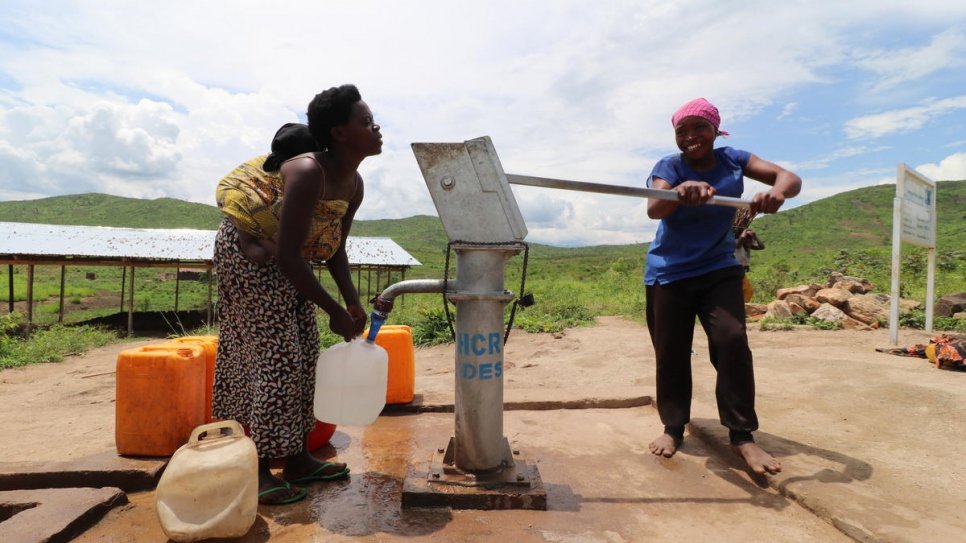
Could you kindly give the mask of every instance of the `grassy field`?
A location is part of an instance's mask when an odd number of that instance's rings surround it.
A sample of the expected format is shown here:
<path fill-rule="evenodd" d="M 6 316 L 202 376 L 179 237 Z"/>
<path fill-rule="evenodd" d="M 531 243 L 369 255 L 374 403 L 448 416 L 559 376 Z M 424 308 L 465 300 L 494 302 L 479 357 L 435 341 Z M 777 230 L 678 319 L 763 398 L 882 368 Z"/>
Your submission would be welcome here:
<path fill-rule="evenodd" d="M 753 253 L 750 277 L 756 291 L 754 301 L 763 303 L 772 299 L 776 289 L 806 283 L 825 283 L 831 270 L 870 279 L 878 292 L 889 293 L 890 278 L 893 184 L 851 191 L 756 220 L 752 225 L 768 248 Z M 517 312 L 514 326 L 533 331 L 552 331 L 588 322 L 598 315 L 620 315 L 642 321 L 644 302 L 642 276 L 646 244 L 564 248 L 532 244 L 526 264 L 526 292 L 534 295 L 537 305 Z M 25 202 L 0 202 L 0 221 L 157 228 L 216 229 L 221 217 L 215 207 L 166 199 L 149 201 L 86 193 Z M 937 296 L 966 291 L 966 181 L 947 181 L 938 184 Z M 420 216 L 397 220 L 356 221 L 351 235 L 389 237 L 423 263 L 407 272 L 407 279 L 443 277 L 448 241 L 437 217 Z M 116 267 L 65 267 L 65 323 L 70 324 L 121 312 L 122 270 Z M 174 269 L 142 268 L 135 275 L 135 311 L 173 312 L 177 288 L 178 309 L 205 309 L 209 284 L 206 276 L 174 282 Z M 390 322 L 412 324 L 419 342 L 430 343 L 445 340 L 448 328 L 441 295 L 406 295 L 391 315 Z M 59 310 L 60 266 L 36 266 L 34 321 L 45 326 L 57 323 Z M 926 251 L 903 244 L 901 296 L 924 301 L 926 282 Z M 16 311 L 24 313 L 26 294 L 26 266 L 5 266 L 0 284 L 0 302 L 7 311 L 7 284 L 12 270 Z M 525 266 L 522 253 L 507 262 L 506 288 L 518 294 Z M 184 332 L 173 322 L 171 334 Z M 324 336 L 324 343 L 334 342 L 336 338 Z M 449 276 L 454 276 L 455 254 Z"/>

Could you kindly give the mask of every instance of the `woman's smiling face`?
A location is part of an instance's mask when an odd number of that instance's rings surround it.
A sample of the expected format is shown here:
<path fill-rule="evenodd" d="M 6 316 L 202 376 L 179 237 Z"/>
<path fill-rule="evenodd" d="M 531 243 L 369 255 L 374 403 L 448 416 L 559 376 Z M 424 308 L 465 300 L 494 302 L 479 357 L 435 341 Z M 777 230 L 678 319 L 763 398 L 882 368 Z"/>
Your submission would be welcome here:
<path fill-rule="evenodd" d="M 689 116 L 679 121 L 675 128 L 675 134 L 677 146 L 687 158 L 693 161 L 700 161 L 710 156 L 713 149 L 713 143 L 717 136 L 717 131 L 709 121 L 701 117 Z"/>

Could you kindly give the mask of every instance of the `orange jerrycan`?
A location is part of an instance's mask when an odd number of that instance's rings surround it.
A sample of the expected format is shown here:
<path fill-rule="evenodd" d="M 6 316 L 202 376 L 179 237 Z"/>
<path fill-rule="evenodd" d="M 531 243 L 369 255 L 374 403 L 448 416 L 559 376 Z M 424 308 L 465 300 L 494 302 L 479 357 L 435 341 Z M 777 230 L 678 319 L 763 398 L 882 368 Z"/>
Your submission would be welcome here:
<path fill-rule="evenodd" d="M 415 372 L 415 354 L 411 327 L 404 325 L 383 325 L 377 332 L 375 343 L 385 349 L 388 354 L 388 373 L 386 399 L 386 404 L 403 404 L 412 402 L 414 398 Z"/>
<path fill-rule="evenodd" d="M 205 422 L 205 349 L 200 345 L 159 344 L 145 346 L 120 352 L 116 364 L 116 416 L 115 433 L 116 447 L 119 454 L 141 456 L 170 456 L 187 441 L 193 429 Z"/>
<path fill-rule="evenodd" d="M 215 366 L 217 353 L 218 341 L 218 336 L 183 336 L 169 340 L 170 343 L 186 344 L 198 344 L 204 347 L 206 356 L 205 385 L 205 423 L 212 422 L 212 398 Z"/>

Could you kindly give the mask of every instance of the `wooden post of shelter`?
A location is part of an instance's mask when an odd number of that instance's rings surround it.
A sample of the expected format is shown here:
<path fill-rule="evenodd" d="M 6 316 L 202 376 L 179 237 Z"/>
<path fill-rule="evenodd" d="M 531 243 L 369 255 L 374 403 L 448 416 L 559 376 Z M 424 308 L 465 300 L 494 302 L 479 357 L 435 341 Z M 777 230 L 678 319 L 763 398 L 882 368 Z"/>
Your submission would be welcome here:
<path fill-rule="evenodd" d="M 61 265 L 60 285 L 59 298 L 59 308 L 58 323 L 63 323 L 65 309 L 64 304 L 65 280 L 65 265 Z"/>
<path fill-rule="evenodd" d="M 13 265 L 9 263 L 8 268 L 8 285 L 9 289 L 8 306 L 8 312 L 13 314 L 14 310 L 14 272 Z"/>
<path fill-rule="evenodd" d="M 128 322 L 127 333 L 128 337 L 133 336 L 133 322 L 134 300 L 135 267 L 132 264 L 131 269 L 129 288 L 128 305 Z"/>
<path fill-rule="evenodd" d="M 33 290 L 34 268 L 33 264 L 28 264 L 27 291 L 27 327 L 28 335 L 32 327 L 33 305 Z"/>
<path fill-rule="evenodd" d="M 368 268 L 367 266 L 367 287 L 366 291 L 367 293 L 366 298 L 369 299 L 371 298 L 371 291 L 372 269 L 370 265 Z"/>
<path fill-rule="evenodd" d="M 361 291 L 361 276 L 362 266 L 357 267 L 357 291 Z"/>
<path fill-rule="evenodd" d="M 206 269 L 207 277 L 207 293 L 206 316 L 206 322 L 209 327 L 212 325 L 212 269 L 210 267 Z"/>
<path fill-rule="evenodd" d="M 120 301 L 119 312 L 123 312 L 124 310 L 125 291 L 126 279 L 126 267 L 122 266 L 121 288 L 120 291 Z"/>
<path fill-rule="evenodd" d="M 176 275 L 175 296 L 174 311 L 177 315 L 179 304 L 179 296 L 180 274 L 180 267 L 176 267 Z"/>

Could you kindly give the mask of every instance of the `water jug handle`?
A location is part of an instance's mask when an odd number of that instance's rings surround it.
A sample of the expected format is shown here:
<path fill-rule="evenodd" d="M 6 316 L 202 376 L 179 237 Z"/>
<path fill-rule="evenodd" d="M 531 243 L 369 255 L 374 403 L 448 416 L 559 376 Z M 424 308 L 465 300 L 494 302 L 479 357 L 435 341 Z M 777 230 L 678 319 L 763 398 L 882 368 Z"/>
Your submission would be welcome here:
<path fill-rule="evenodd" d="M 230 430 L 230 434 L 225 437 L 235 437 L 239 435 L 243 435 L 244 432 L 241 426 L 237 421 L 231 419 L 210 423 L 198 426 L 193 430 L 189 439 L 188 444 L 197 444 L 200 440 L 201 435 L 218 430 Z"/>

